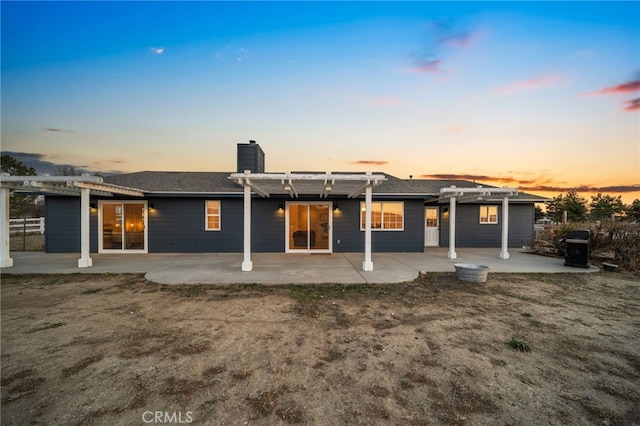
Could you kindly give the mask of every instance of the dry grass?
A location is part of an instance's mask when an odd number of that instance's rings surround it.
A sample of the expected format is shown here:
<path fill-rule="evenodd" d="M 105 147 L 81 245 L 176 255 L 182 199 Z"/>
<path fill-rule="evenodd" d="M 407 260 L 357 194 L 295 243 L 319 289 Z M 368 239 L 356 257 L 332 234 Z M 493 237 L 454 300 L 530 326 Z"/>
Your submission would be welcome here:
<path fill-rule="evenodd" d="M 193 411 L 195 425 L 213 421 L 220 424 L 399 424 L 416 425 L 525 424 L 535 422 L 550 424 L 640 424 L 640 305 L 637 280 L 622 274 L 493 274 L 486 284 L 460 283 L 453 274 L 430 274 L 401 285 L 231 286 L 163 286 L 147 282 L 141 275 L 108 275 L 2 276 L 2 424 L 139 424 L 142 411 L 159 409 Z M 505 343 L 512 337 L 533 349 L 529 353 L 515 350 Z"/>

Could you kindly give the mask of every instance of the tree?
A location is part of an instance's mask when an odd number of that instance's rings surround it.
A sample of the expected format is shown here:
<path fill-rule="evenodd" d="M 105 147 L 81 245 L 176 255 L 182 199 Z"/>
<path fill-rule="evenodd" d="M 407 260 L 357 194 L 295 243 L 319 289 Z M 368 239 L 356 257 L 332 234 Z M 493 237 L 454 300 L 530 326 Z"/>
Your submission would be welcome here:
<path fill-rule="evenodd" d="M 1 170 L 3 173 L 7 173 L 13 176 L 33 176 L 37 174 L 35 168 L 29 167 L 25 164 L 23 162 L 19 161 L 7 154 L 3 154 L 0 158 Z"/>
<path fill-rule="evenodd" d="M 563 216 L 563 212 L 565 208 L 565 203 L 563 195 L 560 194 L 556 197 L 552 198 L 552 200 L 545 203 L 546 206 L 547 216 L 557 223 L 562 222 Z"/>
<path fill-rule="evenodd" d="M 595 220 L 611 218 L 612 215 L 622 213 L 624 209 L 624 204 L 622 203 L 621 196 L 615 197 L 598 193 L 596 196 L 592 196 L 589 207 L 590 211 L 590 217 Z"/>
<path fill-rule="evenodd" d="M 568 219 L 569 221 L 578 222 L 586 220 L 587 210 L 587 205 L 586 207 L 587 200 L 579 196 L 574 190 L 568 192 L 565 198 L 565 206 L 567 213 Z"/>
<path fill-rule="evenodd" d="M 545 217 L 546 215 L 543 211 L 541 207 L 539 205 L 535 205 L 534 210 L 534 220 L 536 221 Z"/>
<path fill-rule="evenodd" d="M 35 196 L 14 193 L 10 198 L 10 217 L 21 217 L 34 216 L 40 214 L 41 206 L 35 205 Z M 7 154 L 3 154 L 0 158 L 1 170 L 3 173 L 7 173 L 13 176 L 34 176 L 37 174 L 35 168 L 30 167 Z"/>
<path fill-rule="evenodd" d="M 555 222 L 562 222 L 563 218 L 563 213 L 567 211 L 567 218 L 569 221 L 578 222 L 586 220 L 587 208 L 586 204 L 587 200 L 579 196 L 574 190 L 568 192 L 565 197 L 561 194 L 546 203 L 547 211 L 547 216 L 552 218 Z"/>
<path fill-rule="evenodd" d="M 627 216 L 628 217 L 637 221 L 640 221 L 640 199 L 636 199 L 630 204 L 625 206 L 625 212 Z"/>

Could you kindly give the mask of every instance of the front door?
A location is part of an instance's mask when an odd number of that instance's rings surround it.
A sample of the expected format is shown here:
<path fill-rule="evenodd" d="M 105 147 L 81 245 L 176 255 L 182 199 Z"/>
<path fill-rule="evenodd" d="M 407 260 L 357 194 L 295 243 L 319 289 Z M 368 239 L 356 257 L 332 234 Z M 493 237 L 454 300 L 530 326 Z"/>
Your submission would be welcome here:
<path fill-rule="evenodd" d="M 101 201 L 99 206 L 100 210 L 99 221 L 99 252 L 147 252 L 147 227 L 146 202 L 135 201 L 121 201 L 117 202 L 107 201 Z"/>
<path fill-rule="evenodd" d="M 289 202 L 286 206 L 286 252 L 319 252 L 330 253 L 332 249 L 332 207 L 331 203 L 323 202 Z"/>
<path fill-rule="evenodd" d="M 425 207 L 425 247 L 432 246 L 439 246 L 439 207 Z"/>

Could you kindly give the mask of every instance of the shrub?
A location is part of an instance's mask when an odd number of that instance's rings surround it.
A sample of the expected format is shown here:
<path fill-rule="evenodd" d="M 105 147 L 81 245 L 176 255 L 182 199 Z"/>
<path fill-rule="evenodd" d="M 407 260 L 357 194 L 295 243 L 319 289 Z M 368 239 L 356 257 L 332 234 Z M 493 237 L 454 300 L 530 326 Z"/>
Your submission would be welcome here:
<path fill-rule="evenodd" d="M 592 259 L 613 259 L 621 268 L 632 271 L 640 271 L 640 223 L 625 222 L 613 220 L 605 220 L 603 221 L 578 223 L 574 222 L 560 225 L 538 235 L 535 244 L 536 248 L 551 246 L 557 255 L 564 255 L 565 244 L 561 242 L 562 237 L 570 231 L 577 230 L 590 230 L 589 246 Z"/>

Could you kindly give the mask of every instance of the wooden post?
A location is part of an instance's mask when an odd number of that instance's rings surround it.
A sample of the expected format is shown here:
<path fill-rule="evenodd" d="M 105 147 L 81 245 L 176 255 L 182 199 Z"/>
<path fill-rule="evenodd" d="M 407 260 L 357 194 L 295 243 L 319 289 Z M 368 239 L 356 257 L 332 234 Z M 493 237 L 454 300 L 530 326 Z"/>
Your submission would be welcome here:
<path fill-rule="evenodd" d="M 10 201 L 9 189 L 5 188 L 0 188 L 0 236 L 1 240 L 0 255 L 0 267 L 5 268 L 13 267 L 13 260 L 10 256 Z"/>

